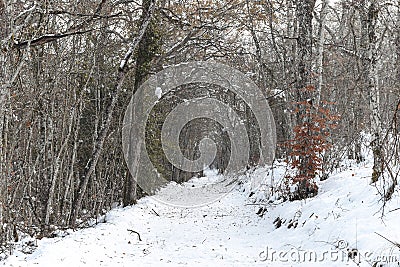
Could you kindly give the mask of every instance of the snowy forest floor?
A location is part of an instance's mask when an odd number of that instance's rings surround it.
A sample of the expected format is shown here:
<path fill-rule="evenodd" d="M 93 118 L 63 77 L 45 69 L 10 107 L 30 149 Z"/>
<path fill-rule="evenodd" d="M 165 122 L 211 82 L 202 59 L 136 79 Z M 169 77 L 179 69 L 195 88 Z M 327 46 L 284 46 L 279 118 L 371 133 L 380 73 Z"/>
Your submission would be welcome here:
<path fill-rule="evenodd" d="M 242 178 L 245 182 L 214 203 L 199 208 L 183 209 L 162 204 L 149 197 L 141 198 L 136 206 L 124 208 L 117 208 L 109 212 L 105 218 L 106 223 L 100 223 L 91 228 L 68 232 L 65 237 L 47 238 L 37 241 L 37 248 L 30 255 L 22 252 L 27 243 L 20 242 L 13 253 L 3 264 L 7 266 L 400 266 L 400 248 L 391 242 L 400 242 L 400 201 L 398 188 L 393 198 L 386 206 L 383 218 L 381 197 L 376 186 L 370 184 L 371 162 L 367 161 L 362 164 L 349 164 L 325 181 L 319 183 L 319 193 L 316 197 L 302 201 L 284 202 L 280 200 L 266 202 L 265 206 L 267 210 L 262 217 L 256 214 L 260 206 L 255 204 L 266 199 L 265 194 L 261 187 L 256 190 L 253 185 L 270 179 L 272 174 L 276 180 L 283 176 L 284 166 L 279 166 L 272 172 L 267 168 L 255 170 L 252 174 Z M 348 252 L 357 250 L 353 258 Z M 133 230 L 140 234 L 140 239 Z M 282 225 L 276 228 L 277 223 Z"/>

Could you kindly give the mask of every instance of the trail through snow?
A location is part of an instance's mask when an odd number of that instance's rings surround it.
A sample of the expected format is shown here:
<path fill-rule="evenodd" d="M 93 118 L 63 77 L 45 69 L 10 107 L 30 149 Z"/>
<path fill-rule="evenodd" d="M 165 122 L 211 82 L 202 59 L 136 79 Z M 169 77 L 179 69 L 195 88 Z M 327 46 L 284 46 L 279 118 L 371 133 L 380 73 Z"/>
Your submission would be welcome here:
<path fill-rule="evenodd" d="M 71 234 L 63 238 L 39 240 L 39 248 L 31 255 L 17 254 L 8 260 L 9 266 L 153 266 L 161 266 L 165 265 L 174 266 L 191 266 L 197 264 L 201 266 L 234 266 L 241 262 L 240 266 L 249 266 L 257 260 L 262 238 L 262 234 L 274 230 L 273 225 L 266 223 L 250 209 L 245 208 L 246 197 L 237 191 L 233 191 L 219 201 L 208 206 L 194 209 L 183 209 L 171 207 L 157 202 L 148 197 L 140 200 L 136 206 L 112 210 L 106 217 L 107 223 L 99 224 L 93 228 L 85 229 Z M 138 241 L 138 235 L 127 230 L 133 230 L 139 233 L 142 241 Z"/>
<path fill-rule="evenodd" d="M 264 191 L 255 192 L 254 184 L 261 184 L 268 181 L 273 173 L 267 169 L 256 170 L 243 185 L 235 189 L 216 202 L 202 207 L 185 209 L 169 206 L 156 201 L 150 197 L 141 198 L 136 206 L 115 209 L 106 214 L 106 222 L 87 229 L 71 232 L 66 237 L 46 238 L 38 241 L 38 248 L 31 254 L 25 254 L 16 250 L 3 264 L 8 266 L 210 266 L 372 266 L 375 262 L 386 263 L 381 266 L 399 266 L 400 258 L 400 249 L 378 235 L 400 242 L 399 202 L 398 193 L 386 208 L 389 212 L 381 219 L 379 196 L 375 187 L 369 184 L 371 166 L 366 163 L 331 176 L 328 180 L 320 183 L 320 191 L 317 197 L 305 201 L 283 202 L 277 201 L 266 204 L 267 211 L 262 218 L 256 214 L 259 206 L 253 204 L 263 198 Z M 358 250 L 358 256 L 349 258 L 348 250 Z M 275 228 L 276 220 L 279 216 L 282 222 L 280 228 Z M 282 175 L 277 168 L 274 175 Z M 169 189 L 168 194 L 178 193 Z M 141 242 L 137 234 L 129 230 L 140 233 Z M 249 198 L 251 190 L 256 193 Z"/>

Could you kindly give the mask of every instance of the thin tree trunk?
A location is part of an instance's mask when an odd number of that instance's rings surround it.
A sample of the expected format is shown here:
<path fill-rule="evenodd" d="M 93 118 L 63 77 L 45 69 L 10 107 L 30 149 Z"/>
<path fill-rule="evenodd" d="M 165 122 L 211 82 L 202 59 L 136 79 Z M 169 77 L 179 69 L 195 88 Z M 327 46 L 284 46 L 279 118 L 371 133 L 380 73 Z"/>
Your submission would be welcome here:
<path fill-rule="evenodd" d="M 261 46 L 259 40 L 257 36 L 254 28 L 254 24 L 252 15 L 250 11 L 249 0 L 246 0 L 247 11 L 249 27 L 250 32 L 256 49 L 256 59 L 258 63 L 259 67 L 259 76 L 261 80 L 262 88 L 264 90 L 268 89 L 267 88 L 266 70 L 262 54 Z"/>
<path fill-rule="evenodd" d="M 400 0 L 398 0 L 397 20 L 397 24 L 396 22 L 397 27 L 396 46 L 396 58 L 397 64 L 396 77 L 398 92 L 400 96 Z"/>
<path fill-rule="evenodd" d="M 77 114 L 76 113 L 75 124 L 74 139 L 73 143 L 72 156 L 71 160 L 69 164 L 70 164 L 68 176 L 66 183 L 66 186 L 62 203 L 60 208 L 61 212 L 66 212 L 71 213 L 71 208 L 68 208 L 70 209 L 64 211 L 64 210 L 66 203 L 70 203 L 69 206 L 71 206 L 71 201 L 67 201 L 68 197 L 70 190 L 71 190 L 71 199 L 73 198 L 73 188 L 71 189 L 72 185 L 72 181 L 74 176 L 74 171 L 77 155 L 78 146 L 79 142 L 78 138 L 80 127 L 80 118 L 83 104 L 82 103 L 82 99 L 80 99 L 79 102 L 79 106 Z M 70 217 L 66 215 L 66 219 Z"/>
<path fill-rule="evenodd" d="M 380 96 L 379 87 L 377 63 L 378 57 L 377 45 L 378 45 L 376 34 L 376 25 L 378 17 L 378 5 L 377 1 L 373 0 L 369 3 L 368 9 L 364 9 L 364 12 L 367 12 L 367 25 L 365 25 L 368 35 L 368 59 L 369 63 L 368 68 L 368 87 L 367 85 L 369 103 L 371 127 L 371 136 L 372 134 L 371 146 L 374 158 L 374 162 L 372 176 L 372 182 L 376 182 L 382 174 L 383 170 L 381 135 L 381 120 L 379 110 L 379 100 Z"/>
<path fill-rule="evenodd" d="M 290 74 L 288 78 L 284 80 L 286 84 L 285 88 L 292 86 L 287 81 L 296 79 L 296 72 L 295 68 L 297 60 L 297 42 L 293 41 L 297 35 L 297 29 L 298 29 L 295 17 L 293 10 L 293 0 L 287 0 L 287 26 L 286 30 L 287 32 L 288 40 L 286 40 L 284 44 L 289 48 L 288 56 L 286 56 L 287 59 L 291 59 L 289 63 L 283 63 L 287 65 L 288 71 Z M 296 124 L 296 120 L 295 116 L 293 112 L 287 112 L 287 121 L 289 132 L 287 135 L 287 140 L 293 139 L 293 134 L 292 129 L 294 129 L 294 125 Z M 289 103 L 296 99 L 295 98 L 290 90 L 289 90 L 287 94 L 284 94 L 285 102 Z"/>
<path fill-rule="evenodd" d="M 316 106 L 319 106 L 321 98 L 321 93 L 323 85 L 323 56 L 324 52 L 325 32 L 325 27 L 327 11 L 328 6 L 328 2 L 327 0 L 323 0 L 320 15 L 319 35 L 318 46 L 318 58 L 317 62 L 318 72 L 318 84 L 316 90 L 317 90 L 316 95 Z"/>
<path fill-rule="evenodd" d="M 60 167 L 64 151 L 67 146 L 72 132 L 73 122 L 75 115 L 75 109 L 74 109 L 71 114 L 70 119 L 68 133 L 60 149 L 54 164 L 54 171 L 48 196 L 48 200 L 47 202 L 45 215 L 44 226 L 48 226 L 50 218 L 50 214 L 52 210 L 52 205 L 55 192 L 56 183 L 58 178 L 58 175 L 60 171 Z"/>

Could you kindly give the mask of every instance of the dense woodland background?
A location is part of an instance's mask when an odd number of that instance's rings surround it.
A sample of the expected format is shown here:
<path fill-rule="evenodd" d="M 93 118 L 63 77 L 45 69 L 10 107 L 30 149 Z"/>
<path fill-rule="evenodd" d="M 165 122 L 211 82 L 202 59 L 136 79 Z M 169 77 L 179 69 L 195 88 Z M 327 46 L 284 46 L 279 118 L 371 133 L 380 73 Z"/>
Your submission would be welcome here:
<path fill-rule="evenodd" d="M 0 84 L 1 88 L 0 133 L 0 238 L 2 249 L 6 249 L 24 233 L 38 237 L 51 235 L 58 228 L 85 226 L 88 219 L 96 217 L 118 204 L 131 205 L 142 193 L 127 170 L 122 152 L 121 129 L 125 108 L 133 95 L 145 78 L 169 65 L 196 60 L 213 60 L 225 63 L 245 73 L 262 89 L 274 113 L 278 136 L 277 159 L 289 159 L 300 172 L 291 181 L 298 184 L 299 191 L 292 199 L 309 197 L 317 193 L 315 179 L 327 179 L 330 171 L 340 166 L 340 159 L 347 157 L 362 162 L 361 144 L 368 141 L 373 151 L 375 162 L 371 182 L 380 183 L 383 198 L 388 201 L 396 188 L 399 174 L 393 168 L 399 161 L 398 125 L 400 101 L 400 1 L 354 0 L 323 1 L 305 0 L 225 0 L 169 1 L 165 0 L 33 1 L 16 1 L 0 0 Z M 184 181 L 193 175 L 174 169 L 164 157 L 160 146 L 159 131 L 167 112 L 183 98 L 208 95 L 230 104 L 245 120 L 251 139 L 252 156 L 248 166 L 257 164 L 259 135 L 251 110 L 236 96 L 213 87 L 196 91 L 196 87 L 187 86 L 174 95 L 163 96 L 147 125 L 146 144 L 152 160 L 159 172 L 177 181 Z M 182 149 L 189 158 L 196 158 L 198 140 L 210 135 L 220 146 L 213 167 L 223 170 L 230 152 L 228 137 L 212 121 L 195 121 L 182 134 Z"/>

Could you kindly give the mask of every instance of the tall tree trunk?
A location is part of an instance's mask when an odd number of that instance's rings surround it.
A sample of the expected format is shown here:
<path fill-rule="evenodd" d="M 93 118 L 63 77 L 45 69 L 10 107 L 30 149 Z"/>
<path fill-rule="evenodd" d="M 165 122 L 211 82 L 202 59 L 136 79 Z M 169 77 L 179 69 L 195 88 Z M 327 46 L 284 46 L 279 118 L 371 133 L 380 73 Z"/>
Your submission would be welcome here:
<path fill-rule="evenodd" d="M 267 72 L 263 58 L 262 53 L 260 42 L 255 30 L 255 27 L 253 19 L 253 15 L 250 10 L 250 7 L 249 0 L 246 0 L 246 4 L 248 20 L 248 26 L 256 51 L 256 59 L 259 66 L 259 75 L 262 88 L 263 91 L 267 90 L 267 80 L 266 78 Z"/>
<path fill-rule="evenodd" d="M 136 62 L 135 78 L 133 94 L 135 94 L 148 75 L 151 70 L 151 64 L 156 56 L 160 49 L 160 39 L 157 18 L 153 16 L 138 46 Z M 137 195 L 137 184 L 136 175 L 131 173 L 128 171 L 126 174 L 124 187 L 123 204 L 125 206 L 131 205 L 136 203 Z M 151 0 L 143 0 L 143 12 L 141 20 L 142 24 L 146 19 L 146 15 L 149 11 L 151 7 Z M 135 158 L 140 157 L 140 145 L 139 148 L 132 151 L 131 155 L 135 154 Z M 135 103 L 135 105 L 139 105 L 142 103 Z M 131 146 L 130 149 L 134 149 Z"/>
<path fill-rule="evenodd" d="M 87 187 L 89 181 L 95 170 L 98 161 L 102 152 L 104 143 L 110 127 L 114 112 L 114 110 L 121 94 L 124 81 L 127 74 L 128 62 L 131 57 L 137 48 L 142 39 L 152 17 L 156 4 L 156 0 L 152 0 L 145 19 L 139 29 L 138 35 L 136 36 L 123 59 L 122 59 L 118 70 L 117 81 L 110 105 L 107 110 L 106 117 L 102 125 L 99 136 L 95 143 L 95 148 L 90 162 L 86 168 L 80 184 L 79 189 L 72 205 L 72 211 L 69 223 L 71 227 L 75 227 L 76 220 L 81 209 L 83 200 Z"/>
<path fill-rule="evenodd" d="M 312 26 L 313 12 L 315 4 L 315 0 L 302 0 L 297 2 L 296 11 L 298 23 L 297 54 L 297 80 L 296 84 L 297 94 L 297 101 L 302 102 L 306 101 L 312 104 L 314 96 L 312 91 L 308 89 L 311 85 L 312 79 L 312 49 L 313 45 L 312 38 L 313 31 L 312 30 Z M 301 125 L 308 122 L 312 118 L 306 116 L 305 105 L 298 105 L 299 110 L 296 114 L 297 125 Z M 308 165 L 309 160 L 307 156 L 300 156 L 300 166 L 299 170 L 300 176 L 307 177 Z M 303 193 L 310 190 L 305 179 L 298 185 L 301 197 L 306 197 Z"/>
<path fill-rule="evenodd" d="M 297 85 L 296 83 L 297 95 L 298 101 L 311 100 L 313 95 L 309 90 L 305 90 L 307 86 L 311 85 L 312 67 L 312 46 L 313 48 L 312 36 L 313 32 L 312 27 L 313 12 L 315 4 L 315 0 L 302 0 L 297 2 L 296 11 L 298 23 L 297 53 L 298 56 L 297 61 L 298 62 L 297 69 Z M 299 123 L 303 122 L 300 116 L 298 116 L 297 122 Z"/>
<path fill-rule="evenodd" d="M 379 99 L 380 97 L 377 65 L 378 55 L 376 31 L 376 27 L 378 16 L 378 3 L 376 0 L 368 1 L 368 8 L 366 5 L 362 10 L 363 13 L 362 28 L 368 35 L 363 37 L 368 40 L 367 47 L 367 65 L 365 70 L 365 74 L 367 79 L 367 89 L 369 104 L 371 128 L 371 147 L 373 152 L 374 160 L 372 175 L 372 182 L 376 182 L 382 174 L 383 170 L 381 135 L 381 120 L 379 110 Z"/>
<path fill-rule="evenodd" d="M 368 14 L 369 6 L 369 0 L 361 0 L 358 4 L 358 9 L 360 20 L 360 41 L 359 45 L 360 55 L 360 85 L 356 91 L 356 97 L 360 99 L 354 105 L 354 112 L 353 110 L 355 128 L 357 136 L 354 145 L 354 156 L 358 163 L 364 160 L 364 158 L 361 153 L 362 139 L 361 132 L 365 126 L 366 115 L 366 111 L 363 106 L 370 106 L 370 94 L 371 96 L 370 88 L 371 82 L 370 77 L 372 54 L 371 46 L 369 34 L 370 34 L 370 19 Z"/>

